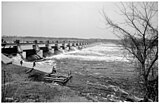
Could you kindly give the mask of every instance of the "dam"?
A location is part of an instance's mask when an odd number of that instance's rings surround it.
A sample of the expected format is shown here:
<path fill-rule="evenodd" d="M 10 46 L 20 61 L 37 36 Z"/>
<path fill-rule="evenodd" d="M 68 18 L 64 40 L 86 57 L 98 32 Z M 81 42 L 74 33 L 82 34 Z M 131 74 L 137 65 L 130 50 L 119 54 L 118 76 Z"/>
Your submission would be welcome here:
<path fill-rule="evenodd" d="M 17 55 L 15 54 L 20 53 L 23 57 L 25 59 L 29 59 L 27 60 L 31 61 L 30 57 L 33 55 L 37 55 L 41 57 L 44 57 L 58 54 L 63 52 L 63 51 L 67 52 L 68 51 L 72 51 L 75 49 L 73 48 L 81 49 L 86 47 L 90 44 L 91 44 L 91 42 L 89 43 L 90 42 L 84 41 L 72 41 L 64 42 L 66 41 L 61 42 L 57 41 L 53 42 L 50 42 L 49 40 L 45 42 L 37 42 L 37 40 L 34 41 L 29 43 L 28 42 L 22 43 L 21 44 L 20 40 L 15 40 L 14 43 L 3 42 L 2 40 L 2 53 L 6 55 Z"/>
<path fill-rule="evenodd" d="M 55 65 L 56 64 L 49 65 L 46 60 L 48 56 L 49 57 L 60 54 L 70 52 L 76 50 L 80 50 L 84 48 L 89 46 L 89 45 L 93 44 L 93 43 L 85 41 L 67 41 L 69 42 L 63 41 L 59 42 L 59 41 L 52 42 L 48 40 L 48 41 L 43 42 L 39 42 L 36 40 L 35 40 L 32 42 L 20 42 L 20 40 L 16 40 L 13 42 L 6 42 L 2 40 L 2 62 L 5 63 L 10 63 L 21 66 L 21 62 L 23 61 L 23 66 L 30 68 L 33 68 L 33 67 L 33 63 L 37 62 L 36 63 L 36 67 L 34 67 L 34 69 L 36 69 L 43 72 L 47 73 L 51 73 L 53 68 Z"/>

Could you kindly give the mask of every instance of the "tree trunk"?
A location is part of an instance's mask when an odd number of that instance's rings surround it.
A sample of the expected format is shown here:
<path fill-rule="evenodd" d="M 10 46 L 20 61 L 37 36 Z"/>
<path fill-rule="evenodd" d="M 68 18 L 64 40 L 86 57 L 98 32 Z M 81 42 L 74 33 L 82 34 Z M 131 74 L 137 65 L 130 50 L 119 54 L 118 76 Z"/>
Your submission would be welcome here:
<path fill-rule="evenodd" d="M 147 102 L 149 97 L 149 93 L 148 84 L 148 79 L 146 75 L 144 78 L 145 83 L 144 81 L 144 85 L 145 89 L 144 101 Z"/>
<path fill-rule="evenodd" d="M 149 92 L 148 85 L 148 76 L 146 75 L 147 73 L 146 74 L 145 64 L 143 63 L 141 63 L 142 67 L 143 74 L 144 84 L 145 92 L 144 97 L 144 101 L 147 102 L 148 100 L 149 94 L 148 90 Z"/>

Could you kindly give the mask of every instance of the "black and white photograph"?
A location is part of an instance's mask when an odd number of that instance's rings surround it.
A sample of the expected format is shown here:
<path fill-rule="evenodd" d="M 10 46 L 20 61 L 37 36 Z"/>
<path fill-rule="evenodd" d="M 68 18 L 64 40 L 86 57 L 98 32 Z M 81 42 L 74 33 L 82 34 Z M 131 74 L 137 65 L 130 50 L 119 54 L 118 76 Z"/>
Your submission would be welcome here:
<path fill-rule="evenodd" d="M 97 1 L 27 1 L 18 1 L 1 1 L 1 103 L 19 102 L 24 103 L 33 102 L 83 102 L 159 102 L 158 85 L 159 80 L 158 67 L 158 1 Z"/>

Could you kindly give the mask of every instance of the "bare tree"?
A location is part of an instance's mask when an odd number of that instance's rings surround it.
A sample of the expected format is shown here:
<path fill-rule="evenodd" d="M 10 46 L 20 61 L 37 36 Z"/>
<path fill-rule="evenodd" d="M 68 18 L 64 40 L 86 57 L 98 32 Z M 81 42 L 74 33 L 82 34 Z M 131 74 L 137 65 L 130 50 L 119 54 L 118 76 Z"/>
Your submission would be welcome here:
<path fill-rule="evenodd" d="M 139 67 L 139 72 L 143 79 L 144 83 L 145 91 L 146 93 L 144 97 L 144 98 L 146 102 L 149 98 L 155 101 L 157 99 L 158 93 L 158 89 L 156 93 L 156 91 L 151 90 L 151 87 L 155 87 L 150 85 L 151 80 L 154 81 L 158 81 L 158 73 L 157 75 L 158 69 L 158 61 L 157 63 L 158 57 L 158 3 L 156 2 L 137 2 L 133 3 L 121 3 L 121 6 L 119 7 L 121 15 L 123 18 L 124 22 L 122 23 L 116 23 L 107 16 L 107 11 L 106 13 L 104 9 L 103 11 L 103 15 L 105 19 L 107 27 L 113 29 L 113 33 L 117 35 L 121 40 L 121 44 L 124 48 L 126 50 L 135 58 L 132 59 L 136 59 L 138 63 Z M 155 95 L 151 97 L 151 93 L 153 95 L 152 93 L 156 94 Z"/>

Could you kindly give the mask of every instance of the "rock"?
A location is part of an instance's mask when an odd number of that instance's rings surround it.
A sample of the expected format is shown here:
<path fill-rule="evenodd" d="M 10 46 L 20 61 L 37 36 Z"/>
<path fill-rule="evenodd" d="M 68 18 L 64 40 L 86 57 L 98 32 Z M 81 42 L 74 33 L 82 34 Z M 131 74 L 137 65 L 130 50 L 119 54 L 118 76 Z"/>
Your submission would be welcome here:
<path fill-rule="evenodd" d="M 107 95 L 108 100 L 112 102 L 121 102 L 121 100 L 119 98 L 112 94 L 108 94 L 110 95 Z"/>
<path fill-rule="evenodd" d="M 11 98 L 7 97 L 5 99 L 6 102 L 13 102 L 14 100 L 14 98 L 12 96 Z"/>
<path fill-rule="evenodd" d="M 135 96 L 127 96 L 126 99 L 126 101 L 133 102 L 139 102 L 143 101 L 143 98 L 139 98 Z"/>
<path fill-rule="evenodd" d="M 117 94 L 124 98 L 128 96 L 129 94 L 125 91 L 117 86 L 109 85 L 108 88 L 109 90 L 113 91 Z"/>

